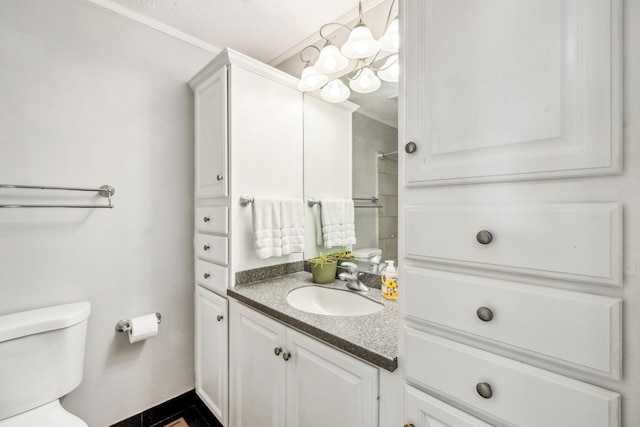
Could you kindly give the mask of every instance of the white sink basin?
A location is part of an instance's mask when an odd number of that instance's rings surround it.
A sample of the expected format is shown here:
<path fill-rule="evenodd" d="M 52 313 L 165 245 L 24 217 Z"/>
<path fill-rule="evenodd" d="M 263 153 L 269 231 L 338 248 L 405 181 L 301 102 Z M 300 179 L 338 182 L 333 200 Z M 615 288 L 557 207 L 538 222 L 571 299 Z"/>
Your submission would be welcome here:
<path fill-rule="evenodd" d="M 292 306 L 300 310 L 311 313 L 317 314 L 339 316 L 356 316 L 372 314 L 382 310 L 384 307 L 383 305 L 350 291 L 316 286 L 307 286 L 292 290 L 287 296 L 287 302 Z"/>

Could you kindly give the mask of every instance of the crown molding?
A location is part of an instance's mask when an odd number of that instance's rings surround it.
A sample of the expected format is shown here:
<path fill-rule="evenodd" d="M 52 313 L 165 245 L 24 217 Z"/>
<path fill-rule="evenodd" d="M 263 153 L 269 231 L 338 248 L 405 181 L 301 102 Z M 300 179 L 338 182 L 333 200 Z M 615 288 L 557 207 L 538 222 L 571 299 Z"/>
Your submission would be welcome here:
<path fill-rule="evenodd" d="M 221 49 L 205 42 L 197 38 L 176 29 L 165 24 L 108 0 L 88 0 L 89 2 L 116 14 L 132 20 L 161 32 L 211 53 L 217 54 L 221 52 Z"/>

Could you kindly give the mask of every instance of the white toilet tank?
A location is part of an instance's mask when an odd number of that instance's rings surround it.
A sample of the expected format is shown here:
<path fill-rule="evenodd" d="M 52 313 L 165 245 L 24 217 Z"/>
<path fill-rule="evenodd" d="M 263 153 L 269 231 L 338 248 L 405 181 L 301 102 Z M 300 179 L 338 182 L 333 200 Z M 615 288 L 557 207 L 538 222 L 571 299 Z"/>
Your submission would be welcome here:
<path fill-rule="evenodd" d="M 0 316 L 0 421 L 56 400 L 73 390 L 80 384 L 83 371 L 87 322 L 90 312 L 90 304 L 86 302 L 78 302 Z"/>

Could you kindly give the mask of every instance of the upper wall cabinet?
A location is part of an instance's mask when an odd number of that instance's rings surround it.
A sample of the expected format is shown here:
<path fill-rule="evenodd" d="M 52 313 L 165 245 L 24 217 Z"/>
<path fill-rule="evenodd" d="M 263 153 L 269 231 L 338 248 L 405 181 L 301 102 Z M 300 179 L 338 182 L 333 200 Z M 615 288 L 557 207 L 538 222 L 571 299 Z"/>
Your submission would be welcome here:
<path fill-rule="evenodd" d="M 404 143 L 416 143 L 407 147 L 405 181 L 407 186 L 417 186 L 610 174 L 621 170 L 621 130 L 622 126 L 621 73 L 621 0 L 526 0 L 508 1 L 424 0 L 411 5 L 415 12 L 408 15 L 408 32 L 405 36 L 406 91 L 406 133 Z"/>
<path fill-rule="evenodd" d="M 227 154 L 227 67 L 223 66 L 198 86 L 194 86 L 195 108 L 195 136 L 196 142 L 195 146 L 196 172 L 195 192 L 196 198 L 215 197 L 226 197 L 228 193 Z"/>

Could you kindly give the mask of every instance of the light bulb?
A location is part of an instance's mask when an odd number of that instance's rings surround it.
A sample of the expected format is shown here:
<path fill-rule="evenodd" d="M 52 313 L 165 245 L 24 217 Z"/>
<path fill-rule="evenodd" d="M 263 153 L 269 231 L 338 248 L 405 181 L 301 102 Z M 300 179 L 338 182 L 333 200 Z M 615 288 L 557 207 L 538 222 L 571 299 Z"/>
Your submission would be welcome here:
<path fill-rule="evenodd" d="M 315 64 L 315 67 L 318 72 L 329 74 L 341 71 L 348 66 L 349 60 L 343 56 L 335 45 L 327 44 L 321 51 L 319 56 Z"/>
<path fill-rule="evenodd" d="M 298 85 L 298 89 L 305 92 L 308 91 L 312 91 L 320 88 L 326 84 L 328 80 L 327 76 L 318 72 L 313 65 L 307 65 L 303 71 Z"/>
<path fill-rule="evenodd" d="M 373 55 L 379 51 L 380 47 L 378 42 L 373 37 L 370 30 L 362 23 L 360 23 L 352 30 L 346 43 L 342 46 L 341 51 L 342 55 L 349 58 L 365 58 Z"/>
<path fill-rule="evenodd" d="M 348 99 L 350 95 L 350 92 L 346 85 L 340 79 L 336 79 L 331 81 L 322 89 L 321 93 L 321 97 L 326 101 L 332 103 L 337 103 L 342 102 Z"/>
<path fill-rule="evenodd" d="M 380 48 L 386 51 L 395 52 L 399 51 L 399 40 L 400 42 L 398 20 L 397 18 L 393 21 L 392 21 L 384 35 L 379 39 Z"/>
<path fill-rule="evenodd" d="M 373 72 L 369 67 L 362 68 L 358 77 L 350 81 L 349 85 L 351 89 L 357 92 L 362 93 L 370 93 L 378 89 L 381 85 L 381 81 Z"/>

